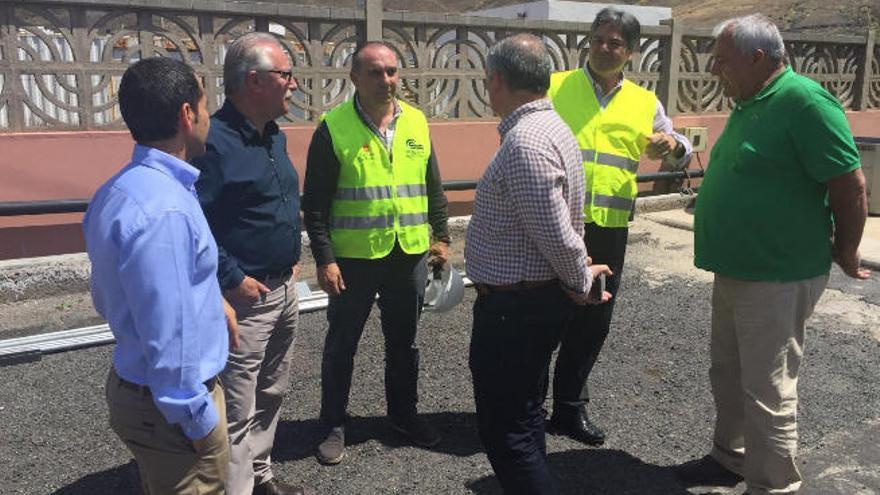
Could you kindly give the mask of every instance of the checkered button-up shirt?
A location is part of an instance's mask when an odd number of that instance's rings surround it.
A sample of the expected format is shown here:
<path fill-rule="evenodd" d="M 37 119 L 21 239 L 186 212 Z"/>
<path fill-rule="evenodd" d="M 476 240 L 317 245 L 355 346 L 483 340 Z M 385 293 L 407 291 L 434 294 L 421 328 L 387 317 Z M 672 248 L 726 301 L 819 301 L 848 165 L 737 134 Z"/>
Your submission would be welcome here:
<path fill-rule="evenodd" d="M 564 287 L 577 292 L 587 291 L 592 281 L 586 265 L 587 254 L 583 239 L 584 176 L 580 149 L 571 131 L 552 108 L 548 99 L 541 99 L 521 106 L 499 124 L 501 146 L 477 185 L 473 214 L 467 232 L 465 251 L 468 277 L 475 282 L 493 285 L 505 285 L 528 281 L 541 281 L 558 278 Z"/>

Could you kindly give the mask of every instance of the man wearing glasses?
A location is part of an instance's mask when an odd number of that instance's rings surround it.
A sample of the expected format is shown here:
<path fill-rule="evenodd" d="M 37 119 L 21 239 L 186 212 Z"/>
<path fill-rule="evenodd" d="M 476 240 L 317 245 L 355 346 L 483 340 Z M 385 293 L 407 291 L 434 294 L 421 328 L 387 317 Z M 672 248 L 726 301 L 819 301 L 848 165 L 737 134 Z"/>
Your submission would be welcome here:
<path fill-rule="evenodd" d="M 287 388 L 292 348 L 298 317 L 298 302 L 295 287 L 301 248 L 298 176 L 287 155 L 286 139 L 274 120 L 288 113 L 288 101 L 297 85 L 291 71 L 291 63 L 278 41 L 269 33 L 249 33 L 230 45 L 224 64 L 225 105 L 212 116 L 206 154 L 193 163 L 202 171 L 196 186 L 201 204 L 219 248 L 218 278 L 225 295 L 237 312 L 240 331 L 240 345 L 230 356 L 221 378 L 226 390 L 230 448 L 228 494 L 233 495 L 268 494 L 302 494 L 302 488 L 286 485 L 273 477 L 270 460 L 282 398 Z"/>
<path fill-rule="evenodd" d="M 606 289 L 615 296 L 621 280 L 628 233 L 628 222 L 634 207 L 637 193 L 636 175 L 641 155 L 666 161 L 675 166 L 682 166 L 690 160 L 691 145 L 685 138 L 673 131 L 671 122 L 655 95 L 624 78 L 623 68 L 640 42 L 640 24 L 632 14 L 610 7 L 600 11 L 592 23 L 587 67 L 553 74 L 548 93 L 556 110 L 576 136 L 582 152 L 586 184 L 585 213 L 585 243 L 594 263 L 608 265 L 613 273 L 606 283 Z M 553 411 L 548 430 L 565 435 L 589 445 L 602 445 L 605 433 L 588 418 L 586 408 L 589 398 L 587 380 L 609 331 L 616 296 L 609 303 L 577 307 L 574 319 L 562 340 L 554 374 L 553 391 Z"/>

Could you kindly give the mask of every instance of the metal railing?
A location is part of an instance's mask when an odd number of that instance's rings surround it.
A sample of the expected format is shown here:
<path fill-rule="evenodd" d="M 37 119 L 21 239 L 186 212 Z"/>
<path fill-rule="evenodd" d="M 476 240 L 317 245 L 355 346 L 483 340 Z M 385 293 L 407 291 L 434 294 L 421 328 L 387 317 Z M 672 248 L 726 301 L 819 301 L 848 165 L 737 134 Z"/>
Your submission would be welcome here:
<path fill-rule="evenodd" d="M 0 202 L 0 217 L 7 216 L 16 216 L 71 213 L 82 213 L 86 211 L 89 203 L 89 199 L 66 199 L 62 200 L 51 200 L 29 201 Z M 637 182 L 651 182 L 661 180 L 695 178 L 702 177 L 705 172 L 701 169 L 661 172 L 638 175 Z M 466 191 L 475 189 L 477 182 L 470 180 L 443 181 L 443 190 L 448 191 Z"/>

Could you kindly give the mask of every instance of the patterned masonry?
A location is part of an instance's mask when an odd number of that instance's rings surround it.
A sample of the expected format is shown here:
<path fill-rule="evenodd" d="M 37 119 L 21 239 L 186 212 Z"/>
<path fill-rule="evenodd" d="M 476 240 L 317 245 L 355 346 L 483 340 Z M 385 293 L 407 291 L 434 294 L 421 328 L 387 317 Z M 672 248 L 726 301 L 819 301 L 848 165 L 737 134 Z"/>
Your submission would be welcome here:
<path fill-rule="evenodd" d="M 222 103 L 222 61 L 231 39 L 255 29 L 275 33 L 291 56 L 300 88 L 286 120 L 290 122 L 313 122 L 353 92 L 347 77 L 350 56 L 358 39 L 381 37 L 396 47 L 402 66 L 402 97 L 435 119 L 491 118 L 485 87 L 485 59 L 488 46 L 500 38 L 522 30 L 543 36 L 552 53 L 556 70 L 582 66 L 587 56 L 589 24 L 557 21 L 507 20 L 454 15 L 382 12 L 381 1 L 371 0 L 360 10 L 209 0 L 191 2 L 192 8 L 175 7 L 176 2 L 97 0 L 74 6 L 65 0 L 0 0 L 0 132 L 60 130 L 120 129 L 122 125 L 115 96 L 120 77 L 129 63 L 147 56 L 173 56 L 192 65 L 205 82 L 212 111 Z M 711 75 L 711 31 L 671 24 L 644 28 L 640 47 L 627 70 L 628 77 L 657 93 L 673 113 L 725 112 L 731 104 Z M 859 36 L 811 37 L 784 34 L 792 68 L 820 82 L 849 110 L 880 109 L 880 50 L 873 33 Z M 381 26 L 372 34 L 370 26 Z"/>

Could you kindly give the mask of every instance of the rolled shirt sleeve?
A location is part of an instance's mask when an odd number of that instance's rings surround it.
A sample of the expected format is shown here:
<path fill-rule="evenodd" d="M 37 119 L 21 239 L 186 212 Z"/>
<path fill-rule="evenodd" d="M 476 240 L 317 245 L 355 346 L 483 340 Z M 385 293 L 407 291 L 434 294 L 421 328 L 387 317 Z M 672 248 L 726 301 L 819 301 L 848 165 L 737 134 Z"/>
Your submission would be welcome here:
<path fill-rule="evenodd" d="M 207 389 L 200 379 L 199 360 L 202 352 L 197 332 L 193 331 L 201 311 L 192 291 L 197 244 L 193 225 L 185 212 L 171 210 L 152 221 L 143 223 L 135 228 L 122 247 L 119 259 L 119 273 L 121 280 L 133 280 L 138 282 L 123 285 L 136 332 L 140 341 L 147 371 L 145 384 L 150 388 L 155 404 L 169 423 L 178 424 L 189 439 L 200 439 L 208 435 L 218 422 L 218 413 Z"/>

